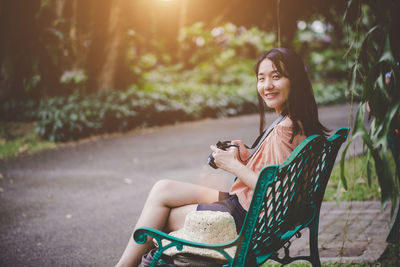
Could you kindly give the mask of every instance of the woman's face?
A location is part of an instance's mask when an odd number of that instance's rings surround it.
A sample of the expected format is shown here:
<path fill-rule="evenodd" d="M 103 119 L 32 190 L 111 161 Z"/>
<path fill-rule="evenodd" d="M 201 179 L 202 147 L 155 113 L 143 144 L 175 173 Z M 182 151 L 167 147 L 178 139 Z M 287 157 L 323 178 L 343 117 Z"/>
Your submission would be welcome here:
<path fill-rule="evenodd" d="M 278 72 L 275 66 L 272 61 L 266 58 L 260 63 L 257 76 L 258 81 L 257 86 L 258 92 L 266 104 L 269 108 L 273 108 L 278 114 L 282 112 L 289 95 L 290 89 L 290 79 L 284 76 Z"/>

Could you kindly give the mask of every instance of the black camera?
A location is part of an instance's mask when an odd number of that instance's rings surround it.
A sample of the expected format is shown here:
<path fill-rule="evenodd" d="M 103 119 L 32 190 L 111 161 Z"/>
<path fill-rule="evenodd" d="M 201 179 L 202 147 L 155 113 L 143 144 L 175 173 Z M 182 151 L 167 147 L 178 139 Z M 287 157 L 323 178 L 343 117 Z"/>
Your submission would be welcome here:
<path fill-rule="evenodd" d="M 220 149 L 226 151 L 229 147 L 236 146 L 234 147 L 239 147 L 238 145 L 232 144 L 231 145 L 231 141 L 223 141 L 225 142 L 218 141 L 216 145 L 216 147 Z M 208 164 L 215 169 L 218 169 L 214 161 L 213 153 L 211 153 L 208 157 Z"/>

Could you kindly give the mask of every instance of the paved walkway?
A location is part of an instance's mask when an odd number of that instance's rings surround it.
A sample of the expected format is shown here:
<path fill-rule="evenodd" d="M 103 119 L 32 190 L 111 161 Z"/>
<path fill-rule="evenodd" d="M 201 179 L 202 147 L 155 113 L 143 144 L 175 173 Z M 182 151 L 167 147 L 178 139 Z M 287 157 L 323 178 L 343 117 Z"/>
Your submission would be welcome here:
<path fill-rule="evenodd" d="M 183 123 L 175 125 L 134 131 L 126 134 L 95 138 L 61 146 L 55 149 L 9 159 L 0 160 L 0 266 L 113 266 L 121 254 L 131 233 L 149 191 L 154 182 L 162 178 L 169 178 L 206 185 L 221 190 L 227 190 L 232 182 L 232 176 L 211 168 L 206 163 L 210 144 L 214 144 L 219 140 L 241 139 L 250 144 L 257 136 L 258 119 L 256 115 L 249 115 L 232 118 Z M 388 232 L 388 210 L 381 212 L 379 202 L 366 202 L 362 203 L 343 203 L 338 207 L 333 203 L 323 203 L 319 243 L 322 260 L 331 261 L 353 260 L 357 262 L 377 259 L 385 247 L 385 239 Z M 320 108 L 320 120 L 331 129 L 347 126 L 349 106 L 344 105 Z M 361 144 L 357 143 L 349 150 L 350 155 L 360 153 Z M 306 246 L 301 239 L 293 245 L 300 253 Z"/>
<path fill-rule="evenodd" d="M 392 224 L 390 222 L 390 204 L 382 210 L 380 202 L 374 201 L 367 201 L 365 202 L 341 202 L 339 206 L 334 202 L 324 202 L 322 206 L 320 215 L 319 242 L 319 251 L 322 262 L 353 262 L 357 263 L 366 262 L 373 262 L 377 260 L 383 252 L 386 247 L 386 237 Z M 307 254 L 308 242 L 308 231 L 306 230 L 300 239 L 293 242 L 293 255 Z"/>

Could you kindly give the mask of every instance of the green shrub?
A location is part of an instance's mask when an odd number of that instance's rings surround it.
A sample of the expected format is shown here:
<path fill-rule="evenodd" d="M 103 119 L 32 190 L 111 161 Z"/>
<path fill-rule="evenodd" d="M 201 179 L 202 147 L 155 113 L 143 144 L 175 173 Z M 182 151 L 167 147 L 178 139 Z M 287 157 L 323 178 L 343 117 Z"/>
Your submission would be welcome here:
<path fill-rule="evenodd" d="M 77 92 L 69 96 L 44 99 L 36 106 L 31 103 L 26 107 L 14 105 L 8 105 L 13 109 L 19 107 L 23 110 L 29 110 L 30 117 L 36 119 L 37 123 L 36 129 L 39 135 L 51 141 L 62 141 L 81 138 L 93 135 L 119 131 L 124 131 L 138 127 L 166 124 L 209 117 L 231 116 L 257 112 L 256 80 L 254 74 L 243 72 L 241 78 L 232 78 L 228 75 L 221 79 L 227 79 L 231 81 L 225 83 L 221 80 L 216 80 L 212 83 L 203 82 L 204 79 L 211 79 L 198 70 L 189 70 L 178 73 L 172 68 L 162 67 L 159 72 L 155 71 L 148 72 L 146 77 L 149 81 L 140 88 L 133 86 L 126 91 L 112 91 L 97 93 L 89 95 L 81 92 Z M 336 103 L 342 101 L 346 98 L 346 83 L 325 84 L 321 82 L 314 85 L 316 101 L 320 104 Z M 237 69 L 244 68 L 245 63 L 241 63 Z M 37 111 L 31 108 L 37 106 Z"/>
<path fill-rule="evenodd" d="M 106 92 L 89 95 L 82 93 L 76 93 L 70 96 L 45 99 L 40 102 L 37 113 L 37 124 L 36 129 L 40 136 L 52 141 L 61 141 L 80 138 L 98 134 L 119 131 L 124 131 L 138 127 L 166 124 L 209 117 L 232 116 L 257 112 L 257 99 L 254 76 L 252 81 L 248 80 L 248 84 L 236 85 L 226 85 L 178 82 L 172 83 L 159 83 L 149 84 L 140 91 L 135 85 L 125 92 Z M 334 103 L 345 99 L 344 91 L 337 88 L 345 88 L 338 84 L 318 87 L 315 92 L 317 103 Z"/>
<path fill-rule="evenodd" d="M 345 201 L 359 201 L 380 200 L 380 189 L 375 171 L 371 173 L 371 181 L 368 181 L 368 172 L 374 169 L 374 165 L 372 161 L 371 170 L 367 170 L 365 167 L 365 163 L 368 158 L 364 155 L 355 157 L 351 157 L 345 161 L 348 188 L 345 190 L 342 185 L 340 177 L 340 168 L 339 163 L 335 165 L 328 183 L 324 197 L 324 201 L 332 201 L 336 200 Z M 395 164 L 390 156 L 390 167 L 394 174 Z"/>
<path fill-rule="evenodd" d="M 24 121 L 24 122 L 36 120 L 37 114 L 38 102 L 33 100 L 8 100 L 0 103 L 0 121 Z"/>
<path fill-rule="evenodd" d="M 319 105 L 323 105 L 339 103 L 344 103 L 348 99 L 349 91 L 348 86 L 346 81 L 340 81 L 332 83 L 333 82 L 328 82 L 319 80 L 319 81 L 313 83 L 314 94 L 316 101 Z M 354 99 L 359 99 L 356 95 Z"/>
<path fill-rule="evenodd" d="M 108 132 L 123 131 L 137 127 L 167 124 L 206 117 L 231 116 L 240 114 L 256 112 L 256 100 L 255 89 L 252 96 L 245 90 L 235 90 L 230 86 L 210 86 L 195 84 L 188 85 L 180 84 L 176 86 L 165 86 L 158 88 L 139 91 L 137 88 L 133 87 L 125 92 L 111 92 L 88 95 L 81 93 L 75 93 L 70 96 L 45 99 L 40 102 L 37 114 L 38 119 L 36 129 L 40 135 L 52 141 L 61 141 L 80 138 L 96 134 L 100 134 Z"/>

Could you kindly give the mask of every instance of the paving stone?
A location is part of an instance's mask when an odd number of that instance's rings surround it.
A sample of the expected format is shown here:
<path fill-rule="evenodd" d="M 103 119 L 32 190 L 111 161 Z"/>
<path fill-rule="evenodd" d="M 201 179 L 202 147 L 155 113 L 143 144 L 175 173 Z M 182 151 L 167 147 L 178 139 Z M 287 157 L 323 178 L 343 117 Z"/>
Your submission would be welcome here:
<path fill-rule="evenodd" d="M 319 253 L 322 262 L 335 262 L 339 263 L 352 262 L 372 262 L 377 260 L 383 252 L 387 245 L 385 240 L 391 226 L 390 211 L 390 204 L 382 209 L 379 201 L 367 201 L 365 202 L 341 202 L 339 206 L 334 202 L 324 202 L 321 208 L 319 234 Z M 290 250 L 290 256 L 309 255 L 309 244 L 308 229 L 302 230 L 302 237 L 293 241 Z"/>

